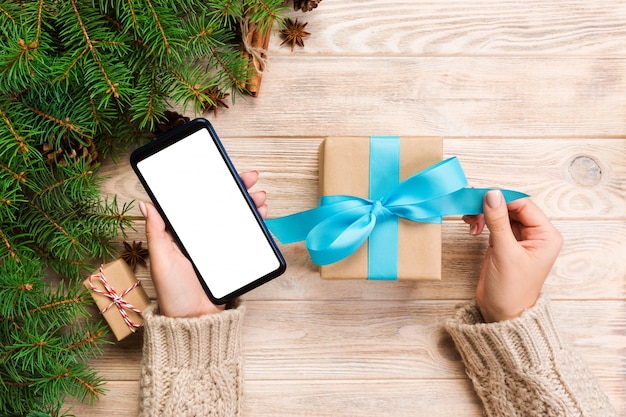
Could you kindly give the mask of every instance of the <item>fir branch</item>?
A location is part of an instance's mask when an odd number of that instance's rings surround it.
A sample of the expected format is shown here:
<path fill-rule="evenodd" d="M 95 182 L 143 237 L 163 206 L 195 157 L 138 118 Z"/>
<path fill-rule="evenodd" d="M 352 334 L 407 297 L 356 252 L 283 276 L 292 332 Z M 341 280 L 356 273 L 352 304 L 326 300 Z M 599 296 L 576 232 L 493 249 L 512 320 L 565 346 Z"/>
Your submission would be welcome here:
<path fill-rule="evenodd" d="M 57 257 L 50 254 L 35 244 L 31 244 L 30 248 L 40 257 L 42 261 L 51 266 L 53 270 L 60 272 L 61 274 L 69 277 L 77 275 L 82 271 L 89 271 L 84 262 L 83 261 L 68 259 L 60 259 Z"/>
<path fill-rule="evenodd" d="M 119 98 L 120 94 L 118 93 L 117 88 L 120 84 L 115 83 L 109 78 L 108 74 L 103 65 L 99 55 L 96 51 L 93 43 L 90 37 L 86 27 L 82 19 L 75 0 L 70 0 L 77 20 L 84 37 L 86 43 L 93 58 L 97 64 L 105 80 L 109 87 L 106 93 L 112 93 L 115 98 Z"/>
<path fill-rule="evenodd" d="M 24 105 L 34 113 L 48 120 L 53 122 L 55 124 L 80 134 L 82 131 L 79 125 L 71 123 L 69 117 L 64 120 L 59 119 L 53 116 L 35 108 L 30 105 L 26 104 Z"/>
<path fill-rule="evenodd" d="M 72 246 L 78 246 L 78 243 L 75 238 L 70 235 L 67 230 L 58 223 L 51 218 L 48 213 L 31 200 L 29 200 L 29 204 L 38 212 L 52 225 L 64 235 L 68 238 Z"/>
<path fill-rule="evenodd" d="M 278 21 L 283 17 L 283 12 L 286 8 L 282 6 L 283 0 L 244 0 L 247 6 L 250 20 L 260 25 L 262 32 L 265 33 L 270 30 L 273 22 Z"/>
<path fill-rule="evenodd" d="M 220 54 L 218 54 L 217 49 L 211 45 L 210 49 L 213 56 L 216 60 L 221 68 L 225 72 L 232 83 L 233 85 L 237 85 L 238 83 L 238 79 L 230 69 Z"/>
<path fill-rule="evenodd" d="M 73 182 L 77 180 L 82 181 L 89 177 L 94 176 L 94 170 L 86 170 L 88 171 L 79 172 L 73 175 L 74 176 L 65 177 L 56 182 L 45 187 L 39 190 L 33 194 L 33 198 L 39 197 L 56 189 L 61 187 L 68 188 L 67 186 Z"/>
<path fill-rule="evenodd" d="M 9 253 L 11 257 L 14 261 L 19 263 L 20 262 L 20 258 L 18 256 L 16 252 L 13 248 L 11 243 L 2 229 L 0 227 L 0 238 L 1 238 Z"/>
<path fill-rule="evenodd" d="M 41 34 L 41 30 L 42 20 L 43 10 L 44 0 L 40 0 L 39 2 L 37 19 L 36 32 L 34 43 L 36 48 L 39 44 L 39 39 Z"/>
<path fill-rule="evenodd" d="M 147 0 L 148 5 L 161 34 L 163 40 L 166 48 L 166 51 L 168 54 L 171 53 L 170 44 L 168 39 L 166 35 L 160 20 L 150 0 Z"/>
<path fill-rule="evenodd" d="M 17 53 L 13 57 L 8 59 L 5 64 L 4 67 L 0 68 L 0 74 L 6 74 L 9 78 L 19 78 L 14 76 L 15 74 L 11 72 L 20 62 L 24 63 L 28 69 L 28 75 L 35 76 L 31 67 L 28 63 L 34 59 L 30 53 L 30 51 L 37 48 L 38 44 L 35 42 L 26 43 L 24 39 L 20 37 L 17 44 L 18 48 Z M 24 73 L 20 73 L 21 76 Z"/>
<path fill-rule="evenodd" d="M 75 350 L 87 345 L 94 346 L 99 339 L 103 337 L 106 333 L 103 331 L 97 331 L 93 334 L 87 330 L 85 337 L 71 344 L 66 346 L 65 349 L 70 350 Z"/>
<path fill-rule="evenodd" d="M 0 170 L 7 172 L 11 177 L 17 180 L 22 183 L 26 183 L 27 179 L 26 178 L 26 172 L 24 171 L 18 173 L 1 163 L 0 164 Z"/>
<path fill-rule="evenodd" d="M 170 89 L 167 93 L 173 100 L 182 105 L 183 112 L 191 101 L 194 106 L 197 112 L 202 109 L 202 104 L 211 101 L 210 97 L 205 93 L 211 85 L 205 72 L 198 68 L 181 68 L 177 70 L 173 68 L 168 68 L 173 79 L 170 85 Z"/>
<path fill-rule="evenodd" d="M 134 25 L 135 30 L 138 30 L 139 26 L 137 18 L 133 5 L 133 0 L 127 0 L 127 2 L 129 6 L 130 12 Z"/>
<path fill-rule="evenodd" d="M 34 308 L 29 311 L 31 313 L 35 313 L 50 309 L 54 309 L 68 306 L 73 305 L 83 304 L 84 300 L 80 297 L 76 296 L 68 299 L 59 300 L 46 304 Z"/>
<path fill-rule="evenodd" d="M 209 14 L 217 25 L 232 30 L 239 19 L 243 18 L 245 5 L 243 1 L 223 0 L 215 0 L 211 2 L 211 10 Z"/>
<path fill-rule="evenodd" d="M 78 376 L 74 375 L 73 378 L 84 388 L 91 394 L 92 398 L 98 398 L 99 396 L 98 384 L 96 383 L 91 383 L 82 378 Z"/>
<path fill-rule="evenodd" d="M 73 70 L 83 57 L 89 50 L 88 48 L 84 48 L 81 53 L 76 56 L 70 63 L 62 74 L 57 77 L 54 81 L 59 82 L 61 82 L 67 80 L 69 75 L 71 72 Z"/>
<path fill-rule="evenodd" d="M 15 20 L 11 14 L 4 8 L 0 5 L 0 12 L 13 22 L 15 23 Z"/>
<path fill-rule="evenodd" d="M 84 361 L 94 358 L 103 353 L 101 346 L 103 344 L 110 344 L 114 343 L 103 338 L 109 333 L 107 325 L 102 319 L 94 325 L 86 322 L 77 326 L 73 326 L 64 336 L 62 342 L 65 351 L 70 352 L 78 358 Z"/>
<path fill-rule="evenodd" d="M 24 153 L 29 152 L 29 148 L 25 143 L 23 137 L 16 131 L 8 117 L 5 112 L 0 109 L 0 116 L 4 121 L 14 138 L 18 145 L 18 151 Z"/>

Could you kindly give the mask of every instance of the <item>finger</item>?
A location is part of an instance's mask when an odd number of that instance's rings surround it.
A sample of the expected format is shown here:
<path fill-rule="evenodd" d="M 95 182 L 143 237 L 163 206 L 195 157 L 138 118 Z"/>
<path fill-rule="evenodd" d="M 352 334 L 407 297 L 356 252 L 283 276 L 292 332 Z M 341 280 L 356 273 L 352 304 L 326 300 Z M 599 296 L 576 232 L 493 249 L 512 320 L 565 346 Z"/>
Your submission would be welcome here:
<path fill-rule="evenodd" d="M 511 219 L 516 221 L 527 227 L 541 226 L 550 224 L 548 217 L 543 212 L 533 201 L 528 198 L 524 198 L 522 199 L 516 200 L 508 204 L 508 208 Z"/>
<path fill-rule="evenodd" d="M 255 185 L 258 180 L 259 175 L 259 171 L 254 170 L 245 172 L 239 174 L 242 181 L 247 189 L 251 188 Z"/>
<path fill-rule="evenodd" d="M 480 235 L 483 231 L 485 226 L 485 220 L 484 215 L 467 215 L 463 216 L 463 221 L 469 225 L 470 225 L 470 232 L 469 230 L 470 235 L 476 236 Z"/>
<path fill-rule="evenodd" d="M 169 232 L 166 229 L 165 223 L 152 203 L 144 202 L 140 202 L 139 207 L 146 220 L 146 236 L 149 249 L 151 253 L 158 254 L 163 254 L 172 250 L 173 239 Z"/>
<path fill-rule="evenodd" d="M 257 208 L 265 204 L 266 202 L 267 195 L 265 191 L 262 190 L 260 191 L 250 193 L 250 195 Z"/>
<path fill-rule="evenodd" d="M 158 212 L 152 203 L 140 201 L 139 206 L 141 212 L 145 218 L 146 222 L 146 234 L 149 236 L 157 237 L 165 233 L 167 233 L 165 224 L 163 220 Z"/>
<path fill-rule="evenodd" d="M 267 204 L 263 204 L 259 206 L 257 206 L 257 209 L 262 218 L 265 219 L 267 216 L 268 212 L 268 208 Z"/>
<path fill-rule="evenodd" d="M 470 225 L 476 223 L 479 215 L 464 215 L 462 218 L 462 219 L 465 223 Z"/>
<path fill-rule="evenodd" d="M 504 198 L 500 190 L 489 190 L 485 196 L 483 206 L 484 215 L 486 224 L 490 231 L 490 243 L 494 248 L 498 248 L 505 251 L 513 245 L 518 245 L 511 227 L 507 206 L 504 201 Z"/>
<path fill-rule="evenodd" d="M 532 200 L 527 198 L 515 201 L 509 204 L 509 213 L 515 227 L 514 232 L 519 240 L 533 239 L 549 242 L 560 249 L 563 240 L 560 233 L 545 214 Z"/>

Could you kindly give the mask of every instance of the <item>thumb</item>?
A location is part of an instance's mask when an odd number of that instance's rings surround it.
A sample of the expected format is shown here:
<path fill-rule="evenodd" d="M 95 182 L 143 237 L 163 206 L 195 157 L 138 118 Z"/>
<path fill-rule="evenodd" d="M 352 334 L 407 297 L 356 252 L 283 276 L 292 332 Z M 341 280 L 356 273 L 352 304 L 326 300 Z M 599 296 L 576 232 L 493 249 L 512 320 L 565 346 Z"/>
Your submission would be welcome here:
<path fill-rule="evenodd" d="M 501 190 L 490 190 L 485 195 L 483 207 L 485 222 L 490 232 L 490 246 L 506 250 L 506 248 L 516 244 L 516 239 L 511 228 L 507 205 L 506 204 Z"/>
<path fill-rule="evenodd" d="M 168 238 L 165 224 L 160 215 L 154 206 L 150 203 L 144 203 L 143 201 L 139 201 L 139 207 L 141 212 L 146 220 L 146 233 L 148 240 L 148 244 L 152 240 L 163 239 L 172 240 Z"/>

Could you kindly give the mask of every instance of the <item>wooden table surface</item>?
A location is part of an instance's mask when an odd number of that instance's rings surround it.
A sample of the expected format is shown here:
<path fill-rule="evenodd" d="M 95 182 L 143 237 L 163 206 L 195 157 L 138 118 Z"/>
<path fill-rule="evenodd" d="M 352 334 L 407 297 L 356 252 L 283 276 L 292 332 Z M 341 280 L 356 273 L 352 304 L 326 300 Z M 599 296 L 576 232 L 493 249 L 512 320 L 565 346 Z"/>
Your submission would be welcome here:
<path fill-rule="evenodd" d="M 259 187 L 267 190 L 271 218 L 316 206 L 319 145 L 325 136 L 411 135 L 444 137 L 444 156 L 458 155 L 471 185 L 514 188 L 529 193 L 554 222 L 565 238 L 564 248 L 545 286 L 564 335 L 585 359 L 620 413 L 626 415 L 626 1 L 605 0 L 443 1 L 323 0 L 315 11 L 297 15 L 312 34 L 293 54 L 275 34 L 270 45 L 270 58 L 258 98 L 238 99 L 235 105 L 209 116 L 239 170 L 260 169 Z M 244 376 L 243 416 L 278 416 L 480 416 L 483 411 L 443 324 L 458 303 L 472 298 L 487 237 L 472 238 L 460 218 L 448 218 L 443 225 L 443 276 L 441 282 L 322 281 L 302 243 L 280 246 L 290 267 L 284 276 L 244 296 L 248 308 L 243 331 Z M 91 407 L 79 405 L 72 411 L 80 416 L 134 416 L 137 412 L 142 337 L 138 334 L 105 349 L 105 355 L 92 362 L 108 382 L 108 393 Z M 102 189 L 124 201 L 147 199 L 123 154 L 118 163 L 107 163 L 101 172 L 109 177 Z M 136 270 L 151 298 L 156 296 L 147 269 Z M 138 221 L 127 240 L 145 240 L 143 222 Z"/>

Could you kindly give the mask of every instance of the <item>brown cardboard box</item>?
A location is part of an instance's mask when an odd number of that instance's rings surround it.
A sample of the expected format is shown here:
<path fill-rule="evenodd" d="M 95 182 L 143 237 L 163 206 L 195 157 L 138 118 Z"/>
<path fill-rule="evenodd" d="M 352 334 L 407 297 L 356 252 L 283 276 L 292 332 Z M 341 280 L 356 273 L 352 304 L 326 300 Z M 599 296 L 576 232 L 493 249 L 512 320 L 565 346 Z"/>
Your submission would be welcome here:
<path fill-rule="evenodd" d="M 120 295 L 127 289 L 131 287 L 137 280 L 134 274 L 126 262 L 121 259 L 103 265 L 103 273 L 110 286 Z M 126 323 L 120 311 L 117 306 L 113 305 L 107 311 L 102 314 L 109 325 L 117 340 L 121 340 L 133 332 Z M 151 302 L 142 287 L 140 284 L 122 298 L 142 312 Z M 85 287 L 89 290 L 96 304 L 101 311 L 111 304 L 112 299 L 93 291 L 90 285 L 90 280 L 88 277 L 83 283 Z M 100 279 L 100 271 L 98 270 L 92 276 L 91 282 L 94 287 L 101 291 L 105 291 L 105 287 Z M 132 310 L 124 309 L 132 323 L 143 324 L 143 317 Z"/>
<path fill-rule="evenodd" d="M 369 162 L 370 158 L 369 137 L 329 137 L 321 144 L 319 157 L 320 171 L 320 195 L 342 194 L 368 198 L 369 190 Z M 398 233 L 398 279 L 407 280 L 439 280 L 441 276 L 441 225 L 418 223 L 399 218 Z M 442 160 L 442 139 L 430 137 L 400 137 L 400 181 Z M 320 267 L 320 273 L 323 279 L 366 279 L 368 275 L 367 242 L 350 256 L 338 262 Z"/>

